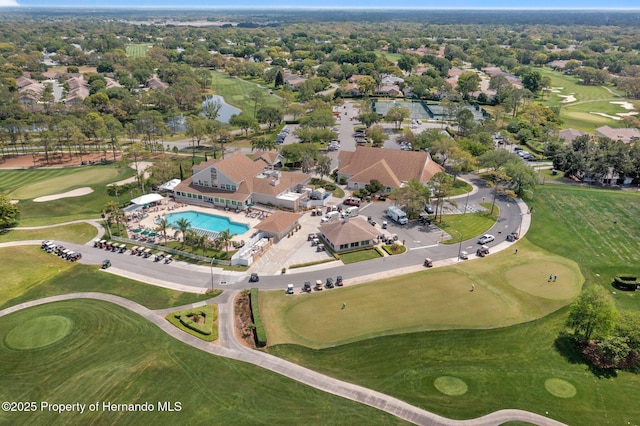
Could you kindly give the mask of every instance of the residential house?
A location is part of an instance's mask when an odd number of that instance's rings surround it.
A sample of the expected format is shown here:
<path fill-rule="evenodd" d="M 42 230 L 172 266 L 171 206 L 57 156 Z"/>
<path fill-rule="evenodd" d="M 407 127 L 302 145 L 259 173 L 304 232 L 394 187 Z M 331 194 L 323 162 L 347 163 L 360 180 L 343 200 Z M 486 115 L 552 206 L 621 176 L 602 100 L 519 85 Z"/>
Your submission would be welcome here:
<path fill-rule="evenodd" d="M 156 74 L 146 81 L 146 86 L 151 90 L 165 89 L 169 87 L 169 84 L 161 81 L 157 76 Z"/>
<path fill-rule="evenodd" d="M 260 151 L 256 153 L 253 157 L 253 161 L 260 161 L 264 162 L 264 166 L 273 169 L 283 166 L 284 158 L 278 151 L 274 150 L 268 151 Z"/>
<path fill-rule="evenodd" d="M 293 90 L 298 90 L 301 85 L 307 80 L 306 78 L 300 75 L 292 74 L 285 74 L 284 77 L 284 82 L 286 86 Z"/>
<path fill-rule="evenodd" d="M 559 130 L 558 134 L 559 138 L 569 143 L 573 142 L 573 140 L 580 136 L 589 135 L 589 133 L 576 129 L 571 128 L 567 129 Z"/>
<path fill-rule="evenodd" d="M 599 136 L 605 137 L 611 139 L 615 141 L 619 140 L 625 143 L 629 143 L 640 139 L 640 130 L 633 128 L 612 128 L 608 126 L 603 126 L 595 129 L 595 134 Z"/>
<path fill-rule="evenodd" d="M 356 190 L 362 188 L 372 180 L 375 179 L 381 182 L 388 192 L 395 188 L 399 188 L 406 182 L 412 179 L 416 179 L 423 183 L 427 183 L 435 174 L 444 170 L 440 165 L 433 161 L 429 153 L 421 151 L 409 151 L 385 149 L 358 146 L 355 151 L 339 151 L 339 163 L 337 175 L 340 181 L 345 180 L 348 189 Z"/>
<path fill-rule="evenodd" d="M 306 173 L 275 171 L 269 166 L 265 167 L 265 161 L 254 161 L 240 152 L 225 159 L 211 160 L 193 166 L 193 175 L 189 178 L 182 181 L 175 189 L 175 196 L 177 201 L 186 203 L 212 207 L 221 207 L 237 210 L 242 210 L 256 203 L 281 207 L 296 211 L 300 208 L 300 203 L 308 198 L 308 193 L 301 190 L 310 178 Z"/>
<path fill-rule="evenodd" d="M 75 104 L 82 103 L 84 99 L 88 97 L 90 93 L 90 88 L 88 82 L 86 82 L 81 74 L 68 74 L 71 76 L 66 80 L 66 84 L 68 88 L 67 94 L 65 98 L 65 104 Z"/>

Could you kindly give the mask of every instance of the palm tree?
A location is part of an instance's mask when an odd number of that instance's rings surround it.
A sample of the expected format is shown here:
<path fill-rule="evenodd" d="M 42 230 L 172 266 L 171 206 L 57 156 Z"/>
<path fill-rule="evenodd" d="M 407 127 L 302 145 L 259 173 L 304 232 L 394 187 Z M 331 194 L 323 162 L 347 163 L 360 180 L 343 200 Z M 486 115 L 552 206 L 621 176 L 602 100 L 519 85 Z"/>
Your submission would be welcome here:
<path fill-rule="evenodd" d="M 167 240 L 167 230 L 169 227 L 169 223 L 166 217 L 162 217 L 158 222 L 157 224 L 156 231 L 162 234 L 164 239 L 165 244 L 166 246 Z"/>
<path fill-rule="evenodd" d="M 204 257 L 205 253 L 205 249 L 209 247 L 209 240 L 207 236 L 205 235 L 198 235 L 195 240 L 194 243 L 195 246 L 202 249 L 202 256 Z"/>
<path fill-rule="evenodd" d="M 125 214 L 116 201 L 111 201 L 106 204 L 105 209 L 105 213 L 108 217 L 108 223 L 110 223 L 112 219 L 116 222 L 118 233 L 118 235 L 121 235 L 120 228 L 120 224 Z"/>
<path fill-rule="evenodd" d="M 221 247 L 225 247 L 228 256 L 228 254 L 229 244 L 231 240 L 231 237 L 230 230 L 228 229 L 224 231 L 221 231 L 216 239 L 219 244 Z"/>
<path fill-rule="evenodd" d="M 182 246 L 180 247 L 184 247 L 186 238 L 186 234 L 187 232 L 191 227 L 191 222 L 189 221 L 185 218 L 181 218 L 175 222 L 175 225 L 177 229 L 175 233 L 176 237 L 177 237 L 178 233 L 182 235 Z"/>

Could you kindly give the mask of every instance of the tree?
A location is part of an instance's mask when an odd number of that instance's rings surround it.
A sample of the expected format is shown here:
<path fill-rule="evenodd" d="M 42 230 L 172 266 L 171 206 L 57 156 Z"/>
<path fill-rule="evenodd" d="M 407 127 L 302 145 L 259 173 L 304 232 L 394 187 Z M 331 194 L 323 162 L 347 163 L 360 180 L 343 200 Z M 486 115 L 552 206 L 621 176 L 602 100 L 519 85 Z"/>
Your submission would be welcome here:
<path fill-rule="evenodd" d="M 263 102 L 266 96 L 264 91 L 260 89 L 256 88 L 249 93 L 249 99 L 253 101 L 254 103 L 254 107 L 253 116 L 256 117 L 258 106 L 259 105 Z"/>
<path fill-rule="evenodd" d="M 156 228 L 156 232 L 158 232 L 163 236 L 165 244 L 166 246 L 167 240 L 167 231 L 169 228 L 169 222 L 167 218 L 166 217 L 162 217 L 158 220 Z"/>
<path fill-rule="evenodd" d="M 116 160 L 116 149 L 118 146 L 118 138 L 123 132 L 123 128 L 121 122 L 111 115 L 104 116 L 105 132 L 109 139 L 109 143 L 112 149 L 114 163 Z"/>
<path fill-rule="evenodd" d="M 15 225 L 19 217 L 20 211 L 17 205 L 12 203 L 10 198 L 5 195 L 0 194 L 0 229 L 4 229 Z"/>
<path fill-rule="evenodd" d="M 372 94 L 374 89 L 376 85 L 376 83 L 373 77 L 367 75 L 359 79 L 357 83 L 358 88 L 358 92 L 364 95 L 367 95 Z"/>
<path fill-rule="evenodd" d="M 381 146 L 385 141 L 389 139 L 389 136 L 385 133 L 384 128 L 380 125 L 375 125 L 367 130 L 367 134 L 374 146 Z"/>
<path fill-rule="evenodd" d="M 369 183 L 365 185 L 365 189 L 371 194 L 375 194 L 384 190 L 385 188 L 383 184 L 379 181 L 376 179 L 372 179 Z"/>
<path fill-rule="evenodd" d="M 146 154 L 146 150 L 142 144 L 138 142 L 129 145 L 125 150 L 124 155 L 124 159 L 127 161 L 133 161 L 136 172 L 136 177 L 141 188 L 144 193 L 144 187 L 143 182 L 139 169 L 139 163 L 143 158 Z"/>
<path fill-rule="evenodd" d="M 387 121 L 394 122 L 397 129 L 399 129 L 403 121 L 411 115 L 409 109 L 402 107 L 391 107 L 387 112 L 385 118 Z"/>
<path fill-rule="evenodd" d="M 176 238 L 180 233 L 182 235 L 183 239 L 181 247 L 184 247 L 185 245 L 187 231 L 189 231 L 191 227 L 191 222 L 185 218 L 179 218 L 175 223 L 176 230 L 175 234 Z"/>
<path fill-rule="evenodd" d="M 325 155 L 320 155 L 317 162 L 316 167 L 316 171 L 320 176 L 321 181 L 325 175 L 326 176 L 330 175 L 331 171 L 331 158 Z"/>
<path fill-rule="evenodd" d="M 537 172 L 531 167 L 521 160 L 512 160 L 507 163 L 504 170 L 513 186 L 514 191 L 517 196 L 522 197 L 527 192 L 531 193 L 534 189 L 539 180 Z"/>
<path fill-rule="evenodd" d="M 469 95 L 469 93 L 477 91 L 479 89 L 481 80 L 477 73 L 472 71 L 468 71 L 462 73 L 458 78 L 457 88 L 461 95 L 466 99 Z"/>
<path fill-rule="evenodd" d="M 220 110 L 222 107 L 222 103 L 218 98 L 209 97 L 202 103 L 202 112 L 205 118 L 209 120 L 214 120 L 218 118 Z"/>
<path fill-rule="evenodd" d="M 424 208 L 429 202 L 431 192 L 429 187 L 422 184 L 418 179 L 410 179 L 405 186 L 393 189 L 389 195 L 389 198 L 394 201 L 396 205 L 404 206 L 408 218 L 413 219 L 417 219 Z"/>
<path fill-rule="evenodd" d="M 220 247 L 225 247 L 227 255 L 228 255 L 230 240 L 231 242 L 231 235 L 229 229 L 220 232 L 216 238 L 216 242 L 218 243 Z"/>
<path fill-rule="evenodd" d="M 281 122 L 283 118 L 283 112 L 281 108 L 272 106 L 263 106 L 258 109 L 256 116 L 258 122 L 267 124 L 270 129 Z"/>
<path fill-rule="evenodd" d="M 315 158 L 314 157 L 311 153 L 307 152 L 302 152 L 300 158 L 301 171 L 304 173 L 309 173 L 310 171 L 314 166 L 316 162 Z"/>
<path fill-rule="evenodd" d="M 111 201 L 106 204 L 105 209 L 105 214 L 108 215 L 111 220 L 115 220 L 117 227 L 118 235 L 121 235 L 120 226 L 124 218 L 124 211 L 120 207 L 117 202 Z"/>
<path fill-rule="evenodd" d="M 523 87 L 528 90 L 534 94 L 538 92 L 542 89 L 542 76 L 539 70 L 528 70 L 522 77 Z"/>
<path fill-rule="evenodd" d="M 298 117 L 302 115 L 306 112 L 306 108 L 302 105 L 298 103 L 294 103 L 289 105 L 288 105 L 286 109 L 286 114 L 291 115 L 294 121 L 297 120 Z"/>
<path fill-rule="evenodd" d="M 409 73 L 411 72 L 414 67 L 418 64 L 418 57 L 415 55 L 406 55 L 407 54 L 404 55 L 398 59 L 397 64 L 400 69 Z"/>
<path fill-rule="evenodd" d="M 573 329 L 574 334 L 581 340 L 586 341 L 593 339 L 604 339 L 608 337 L 613 329 L 617 315 L 618 315 L 614 300 L 606 290 L 600 286 L 596 285 L 592 285 L 583 291 L 578 297 L 575 302 L 571 305 L 567 322 L 567 326 Z"/>
<path fill-rule="evenodd" d="M 504 149 L 494 149 L 487 152 L 479 157 L 479 161 L 482 166 L 486 168 L 491 168 L 493 171 L 502 169 L 509 161 L 515 160 L 519 160 L 519 157 L 515 154 Z"/>
<path fill-rule="evenodd" d="M 438 214 L 438 209 L 440 212 L 440 223 L 442 220 L 443 209 L 444 203 L 444 199 L 449 196 L 452 188 L 453 182 L 453 178 L 445 172 L 438 172 L 432 177 L 430 184 L 433 191 L 433 195 L 436 199 L 436 209 L 435 216 L 437 220 Z"/>
<path fill-rule="evenodd" d="M 461 136 L 466 136 L 469 131 L 473 129 L 475 122 L 473 113 L 467 108 L 461 108 L 456 115 L 456 121 L 458 126 L 459 132 Z"/>
<path fill-rule="evenodd" d="M 257 127 L 258 123 L 256 119 L 250 115 L 244 112 L 243 111 L 240 115 L 233 114 L 228 123 L 239 128 L 244 132 L 247 138 L 249 130 Z"/>
<path fill-rule="evenodd" d="M 381 117 L 378 113 L 374 112 L 366 112 L 358 116 L 358 120 L 368 128 L 372 125 L 380 121 Z"/>

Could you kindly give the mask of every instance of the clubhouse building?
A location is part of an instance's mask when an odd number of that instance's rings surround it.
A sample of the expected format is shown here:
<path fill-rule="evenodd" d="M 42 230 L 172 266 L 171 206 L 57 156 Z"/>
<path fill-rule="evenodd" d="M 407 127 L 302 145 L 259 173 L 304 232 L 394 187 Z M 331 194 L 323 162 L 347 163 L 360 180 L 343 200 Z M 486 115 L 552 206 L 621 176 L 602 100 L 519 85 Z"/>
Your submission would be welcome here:
<path fill-rule="evenodd" d="M 310 178 L 307 174 L 275 170 L 268 160 L 274 160 L 268 155 L 259 155 L 253 160 L 241 152 L 224 159 L 212 160 L 192 166 L 193 175 L 176 186 L 174 191 L 176 201 L 194 205 L 223 208 L 238 211 L 243 210 L 257 203 L 272 206 L 285 208 L 294 211 L 299 210 L 301 201 L 308 199 L 308 192 L 303 189 Z"/>

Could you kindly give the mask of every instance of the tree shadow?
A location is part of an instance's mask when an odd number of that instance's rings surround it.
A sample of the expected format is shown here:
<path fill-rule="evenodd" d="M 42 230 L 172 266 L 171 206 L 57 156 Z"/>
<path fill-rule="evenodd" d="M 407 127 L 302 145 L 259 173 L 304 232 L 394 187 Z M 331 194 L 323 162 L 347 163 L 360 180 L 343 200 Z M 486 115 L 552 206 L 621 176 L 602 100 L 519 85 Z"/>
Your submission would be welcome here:
<path fill-rule="evenodd" d="M 582 364 L 586 366 L 592 374 L 598 378 L 613 378 L 617 377 L 617 373 L 616 369 L 604 369 L 596 366 L 589 362 L 589 361 L 582 352 L 582 346 L 576 337 L 566 332 L 561 332 L 555 340 L 554 345 L 555 349 L 571 364 Z"/>

